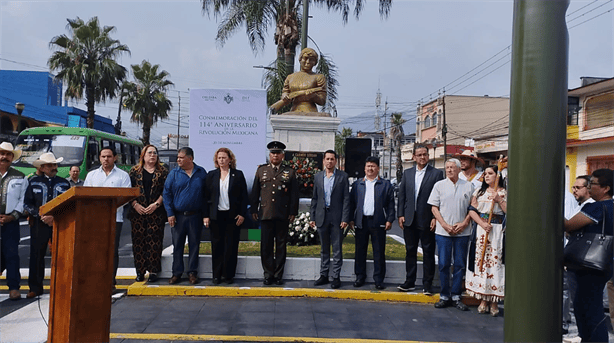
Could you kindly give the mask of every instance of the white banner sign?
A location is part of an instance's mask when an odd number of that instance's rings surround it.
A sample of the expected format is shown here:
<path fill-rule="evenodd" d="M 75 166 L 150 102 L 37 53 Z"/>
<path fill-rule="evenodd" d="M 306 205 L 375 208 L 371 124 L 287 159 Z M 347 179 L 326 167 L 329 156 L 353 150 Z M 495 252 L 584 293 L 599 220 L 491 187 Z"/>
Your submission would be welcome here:
<path fill-rule="evenodd" d="M 229 148 L 234 154 L 237 160 L 237 169 L 242 170 L 245 176 L 249 189 L 251 187 L 257 166 L 265 162 L 266 154 L 266 129 L 267 117 L 266 90 L 207 89 L 192 89 L 190 93 L 190 145 L 195 151 L 195 163 L 202 166 L 208 171 L 214 169 L 213 155 L 218 148 L 223 147 Z"/>

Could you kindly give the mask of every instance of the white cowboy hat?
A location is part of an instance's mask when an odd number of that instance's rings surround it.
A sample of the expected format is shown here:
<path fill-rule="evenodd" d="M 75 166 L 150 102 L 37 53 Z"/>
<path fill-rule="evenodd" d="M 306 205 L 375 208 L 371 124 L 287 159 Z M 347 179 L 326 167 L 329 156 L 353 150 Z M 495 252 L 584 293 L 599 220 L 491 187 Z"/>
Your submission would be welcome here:
<path fill-rule="evenodd" d="M 14 149 L 13 145 L 9 142 L 2 142 L 0 145 L 0 150 L 12 152 L 14 156 L 12 160 L 16 160 L 20 158 L 22 154 L 22 152 L 23 151 Z"/>
<path fill-rule="evenodd" d="M 456 154 L 451 157 L 458 158 L 462 158 L 460 157 L 468 158 L 472 159 L 483 164 L 484 164 L 484 161 L 480 158 L 479 158 L 475 152 L 475 151 L 468 150 L 464 150 L 461 154 Z"/>
<path fill-rule="evenodd" d="M 37 168 L 45 164 L 55 164 L 59 163 L 63 161 L 63 157 L 60 157 L 56 159 L 53 153 L 51 152 L 46 152 L 48 153 L 43 153 L 39 158 L 32 163 L 33 166 Z"/>

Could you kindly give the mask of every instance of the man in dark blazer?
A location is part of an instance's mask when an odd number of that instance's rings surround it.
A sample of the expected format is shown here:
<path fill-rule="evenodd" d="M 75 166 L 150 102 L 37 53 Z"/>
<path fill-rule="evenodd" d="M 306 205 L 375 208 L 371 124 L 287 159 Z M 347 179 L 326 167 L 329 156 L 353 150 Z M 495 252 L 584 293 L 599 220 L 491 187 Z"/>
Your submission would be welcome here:
<path fill-rule="evenodd" d="M 298 183 L 295 172 L 291 167 L 282 165 L 285 144 L 277 141 L 272 141 L 266 146 L 270 150 L 269 157 L 270 163 L 261 165 L 257 169 L 251 193 L 251 205 L 250 210 L 254 221 L 261 220 L 261 258 L 264 271 L 264 285 L 274 284 L 283 285 L 283 275 L 286 257 L 286 247 L 289 224 L 298 213 L 299 194 Z"/>
<path fill-rule="evenodd" d="M 329 282 L 330 256 L 330 247 L 332 242 L 333 252 L 333 263 L 331 288 L 336 289 L 340 287 L 340 272 L 343 261 L 342 251 L 343 231 L 348 226 L 350 209 L 349 198 L 349 186 L 348 175 L 343 171 L 336 169 L 337 155 L 334 150 L 328 150 L 324 153 L 323 164 L 325 169 L 315 174 L 314 181 L 313 194 L 310 208 L 311 226 L 317 228 L 321 243 L 321 262 L 320 277 L 314 282 L 315 286 L 323 285 Z"/>
<path fill-rule="evenodd" d="M 365 168 L 365 177 L 354 182 L 350 195 L 350 226 L 355 228 L 356 247 L 355 258 L 355 268 L 356 280 L 353 287 L 360 287 L 364 284 L 366 277 L 366 259 L 368 243 L 370 236 L 373 250 L 374 266 L 373 277 L 376 289 L 384 289 L 383 282 L 385 277 L 386 267 L 385 255 L 386 233 L 392 226 L 395 216 L 394 189 L 389 181 L 378 177 L 379 171 L 379 158 L 371 156 L 366 159 Z"/>
<path fill-rule="evenodd" d="M 398 290 L 407 292 L 415 289 L 417 269 L 417 250 L 419 241 L 421 241 L 423 253 L 423 292 L 428 295 L 432 295 L 432 283 L 435 271 L 435 220 L 431 211 L 431 205 L 426 203 L 435 183 L 443 179 L 443 172 L 428 165 L 429 159 L 428 148 L 421 144 L 414 144 L 413 159 L 417 165 L 404 171 L 398 194 L 398 216 L 399 225 L 404 232 L 406 252 L 406 282 L 398 286 Z"/>

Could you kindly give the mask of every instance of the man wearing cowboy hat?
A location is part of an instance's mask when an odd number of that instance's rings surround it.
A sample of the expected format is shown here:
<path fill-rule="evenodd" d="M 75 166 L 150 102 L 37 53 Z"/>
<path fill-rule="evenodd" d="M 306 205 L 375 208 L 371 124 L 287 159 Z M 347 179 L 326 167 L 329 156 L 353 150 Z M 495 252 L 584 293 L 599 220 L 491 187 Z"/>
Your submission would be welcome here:
<path fill-rule="evenodd" d="M 39 208 L 56 197 L 69 189 L 70 185 L 66 179 L 56 176 L 58 169 L 58 163 L 63 161 L 63 157 L 57 158 L 52 152 L 42 153 L 39 158 L 32 163 L 34 167 L 38 168 L 43 174 L 42 176 L 36 175 L 31 178 L 25 194 L 24 207 L 33 219 L 30 231 L 31 238 L 30 251 L 29 274 L 28 282 L 30 290 L 26 297 L 33 298 L 43 294 L 43 283 L 45 266 L 44 259 L 47 249 L 48 244 L 52 236 L 53 216 L 49 215 L 39 215 Z"/>
<path fill-rule="evenodd" d="M 298 189 L 298 182 L 294 171 L 291 167 L 282 165 L 284 157 L 283 150 L 287 147 L 282 142 L 272 141 L 267 146 L 270 152 L 269 157 L 270 163 L 261 165 L 257 169 L 252 189 L 250 210 L 254 221 L 261 220 L 261 260 L 264 271 L 264 284 L 269 285 L 273 283 L 280 285 L 284 284 L 282 279 L 286 258 L 286 244 L 289 224 L 298 213 L 298 204 L 299 200 Z"/>
<path fill-rule="evenodd" d="M 483 164 L 483 160 L 478 157 L 475 151 L 465 150 L 460 154 L 453 155 L 453 158 L 458 158 L 461 163 L 461 172 L 459 175 L 459 179 L 471 182 L 475 188 L 480 188 L 482 184 L 482 176 L 483 172 L 475 168 L 478 162 Z"/>
<path fill-rule="evenodd" d="M 0 274 L 6 269 L 7 271 L 6 279 L 9 290 L 9 299 L 14 300 L 20 299 L 19 285 L 21 277 L 19 270 L 19 260 L 18 247 L 20 238 L 19 227 L 19 218 L 23 212 L 24 196 L 28 183 L 23 173 L 11 167 L 11 164 L 14 159 L 18 159 L 23 151 L 14 149 L 12 144 L 8 142 L 4 142 L 0 144 L 0 192 L 3 196 L 0 197 L 0 205 L 1 251 Z"/>

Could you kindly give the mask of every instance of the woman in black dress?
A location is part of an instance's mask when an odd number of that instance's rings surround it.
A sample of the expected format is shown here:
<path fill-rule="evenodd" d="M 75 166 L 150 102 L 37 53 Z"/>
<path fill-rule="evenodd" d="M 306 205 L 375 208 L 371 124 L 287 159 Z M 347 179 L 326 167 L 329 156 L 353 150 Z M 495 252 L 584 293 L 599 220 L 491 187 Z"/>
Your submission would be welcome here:
<path fill-rule="evenodd" d="M 158 279 L 157 275 L 161 270 L 161 257 L 165 223 L 167 218 L 163 203 L 162 193 L 168 172 L 159 161 L 157 148 L 152 145 L 146 145 L 141 152 L 139 164 L 133 167 L 129 173 L 132 186 L 140 188 L 140 196 L 131 202 L 132 209 L 129 214 L 132 227 L 132 236 L 134 261 L 137 274 L 136 281 L 144 281 L 145 272 L 149 271 L 149 283 Z"/>

